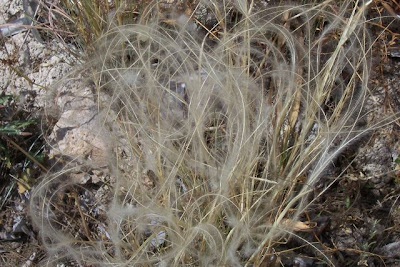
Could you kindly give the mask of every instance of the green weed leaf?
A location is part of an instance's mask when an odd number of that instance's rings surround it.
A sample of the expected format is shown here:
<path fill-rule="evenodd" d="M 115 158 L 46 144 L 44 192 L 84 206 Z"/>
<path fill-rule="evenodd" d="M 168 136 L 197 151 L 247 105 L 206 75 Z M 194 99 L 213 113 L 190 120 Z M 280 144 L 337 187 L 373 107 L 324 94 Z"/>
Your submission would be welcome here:
<path fill-rule="evenodd" d="M 26 120 L 28 121 L 20 120 L 16 120 L 14 121 L 8 122 L 3 125 L 0 126 L 0 133 L 9 134 L 21 135 L 23 130 L 24 129 L 36 122 L 35 120 Z"/>
<path fill-rule="evenodd" d="M 14 97 L 13 95 L 0 95 L 0 105 L 7 105 L 9 102 L 10 101 L 15 98 Z"/>

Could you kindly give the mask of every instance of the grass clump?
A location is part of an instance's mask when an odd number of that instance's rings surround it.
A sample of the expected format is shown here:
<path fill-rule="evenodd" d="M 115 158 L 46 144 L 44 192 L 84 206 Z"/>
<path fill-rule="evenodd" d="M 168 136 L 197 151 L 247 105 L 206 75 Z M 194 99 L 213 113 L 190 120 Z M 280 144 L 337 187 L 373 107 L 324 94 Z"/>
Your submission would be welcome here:
<path fill-rule="evenodd" d="M 148 12 L 135 24 L 112 27 L 96 42 L 97 58 L 89 63 L 100 94 L 109 94 L 108 102 L 98 102 L 103 111 L 117 114 L 114 123 L 115 138 L 108 140 L 115 145 L 115 154 L 110 157 L 111 176 L 115 179 L 105 216 L 107 235 L 102 237 L 95 234 L 83 238 L 59 221 L 60 207 L 54 204 L 58 193 L 73 185 L 60 184 L 68 170 L 51 175 L 33 192 L 31 204 L 34 219 L 50 252 L 86 263 L 105 265 L 161 265 L 230 266 L 248 264 L 259 265 L 272 255 L 275 244 L 298 231 L 300 216 L 307 208 L 310 194 L 341 152 L 364 132 L 358 125 L 363 119 L 362 108 L 368 88 L 370 42 L 364 24 L 364 12 L 369 2 L 355 1 L 335 9 L 332 1 L 302 6 L 282 5 L 256 10 L 251 2 L 236 0 L 228 2 L 202 1 L 194 7 L 191 14 L 170 12 L 173 22 L 157 19 L 158 15 Z M 194 15 L 202 7 L 215 19 L 214 27 L 210 28 Z M 329 264 L 329 259 L 321 254 L 322 259 Z"/>

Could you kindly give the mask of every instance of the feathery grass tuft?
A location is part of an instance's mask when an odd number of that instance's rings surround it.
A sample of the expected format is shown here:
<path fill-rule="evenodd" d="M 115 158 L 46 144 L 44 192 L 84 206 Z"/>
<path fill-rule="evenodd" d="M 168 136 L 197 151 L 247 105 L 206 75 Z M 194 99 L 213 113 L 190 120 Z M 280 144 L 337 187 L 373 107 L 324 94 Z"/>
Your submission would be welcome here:
<path fill-rule="evenodd" d="M 252 264 L 259 265 L 279 241 L 295 233 L 298 220 L 310 201 L 309 195 L 342 151 L 368 129 L 360 129 L 358 123 L 363 120 L 362 108 L 368 89 L 370 42 L 364 24 L 364 12 L 369 2 L 347 2 L 337 10 L 329 0 L 315 5 L 283 5 L 260 10 L 244 0 L 226 2 L 200 1 L 191 14 L 170 12 L 168 21 L 151 12 L 144 12 L 139 23 L 112 27 L 96 41 L 97 58 L 87 64 L 96 71 L 94 77 L 100 93 L 110 93 L 110 102 L 100 103 L 101 109 L 117 112 L 119 129 L 115 136 L 115 155 L 110 155 L 111 172 L 114 179 L 112 198 L 108 206 L 106 216 L 107 237 L 81 239 L 59 221 L 60 207 L 55 206 L 56 196 L 72 185 L 60 184 L 60 178 L 68 175 L 68 170 L 50 175 L 33 193 L 31 205 L 34 219 L 50 252 L 86 263 L 106 265 L 170 265 L 229 266 Z M 214 28 L 208 28 L 203 19 L 192 15 L 204 7 L 216 21 Z"/>

